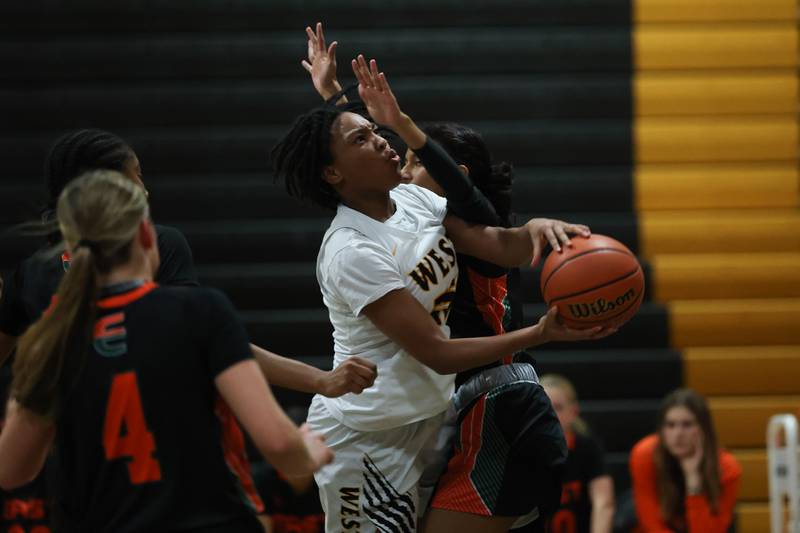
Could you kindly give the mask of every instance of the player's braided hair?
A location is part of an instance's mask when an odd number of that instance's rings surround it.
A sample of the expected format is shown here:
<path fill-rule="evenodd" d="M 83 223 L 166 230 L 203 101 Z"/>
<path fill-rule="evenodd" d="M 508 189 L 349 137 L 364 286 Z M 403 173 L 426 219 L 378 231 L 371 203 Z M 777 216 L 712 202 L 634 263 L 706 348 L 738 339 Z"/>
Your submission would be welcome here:
<path fill-rule="evenodd" d="M 333 106 L 324 106 L 313 110 L 298 117 L 294 122 L 287 133 L 274 147 L 271 152 L 271 158 L 275 179 L 284 179 L 287 191 L 292 196 L 302 200 L 307 199 L 319 206 L 329 209 L 335 210 L 340 201 L 339 196 L 330 184 L 322 179 L 325 167 L 334 161 L 330 146 L 332 125 L 343 112 Z"/>
<path fill-rule="evenodd" d="M 512 187 L 514 172 L 512 165 L 505 162 L 494 164 L 489 150 L 482 136 L 471 128 L 455 123 L 434 123 L 423 127 L 423 131 L 431 138 L 439 143 L 452 158 L 459 164 L 463 164 L 469 168 L 469 177 L 477 188 L 484 194 L 494 207 L 500 219 L 503 226 L 511 226 L 511 209 Z"/>
<path fill-rule="evenodd" d="M 83 173 L 91 170 L 104 169 L 119 171 L 123 171 L 126 164 L 134 155 L 133 150 L 123 139 L 109 132 L 96 129 L 82 129 L 62 135 L 53 145 L 45 163 L 44 173 L 48 194 L 47 209 L 51 211 L 55 209 L 56 204 L 61 193 L 68 183 Z"/>

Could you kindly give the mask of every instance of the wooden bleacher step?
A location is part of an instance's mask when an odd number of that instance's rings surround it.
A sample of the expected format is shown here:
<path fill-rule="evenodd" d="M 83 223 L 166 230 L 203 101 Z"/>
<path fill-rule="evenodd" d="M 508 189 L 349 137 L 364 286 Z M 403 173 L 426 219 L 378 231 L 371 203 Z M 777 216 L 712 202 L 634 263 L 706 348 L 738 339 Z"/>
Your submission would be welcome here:
<path fill-rule="evenodd" d="M 763 395 L 774 394 L 789 395 L 800 394 L 800 346 L 752 346 L 748 347 L 711 347 L 701 348 L 695 347 L 684 349 L 682 353 L 683 361 L 684 382 L 689 387 L 707 396 L 722 395 Z"/>
<path fill-rule="evenodd" d="M 741 503 L 737 505 L 736 514 L 737 518 L 736 527 L 736 533 L 768 533 L 770 530 L 770 520 L 769 505 L 766 503 Z"/>
<path fill-rule="evenodd" d="M 715 299 L 779 298 L 800 297 L 800 252 L 735 254 L 660 254 L 651 258 L 652 274 L 650 282 L 656 299 L 661 301 Z"/>
<path fill-rule="evenodd" d="M 639 213 L 640 253 L 646 257 L 675 253 L 736 253 L 759 252 L 771 253 L 800 251 L 800 212 L 796 208 L 792 209 L 747 210 L 651 211 Z"/>
<path fill-rule="evenodd" d="M 796 19 L 796 2 L 792 0 L 705 0 L 701 2 L 694 0 L 637 0 L 634 4 L 634 20 L 638 23 L 669 22 L 746 22 L 792 20 Z"/>
<path fill-rule="evenodd" d="M 688 300 L 673 301 L 668 303 L 671 327 L 671 345 L 678 348 L 714 346 L 800 345 L 800 298 L 783 298 L 777 299 Z"/>
<path fill-rule="evenodd" d="M 799 182 L 797 165 L 791 162 L 665 164 L 639 165 L 634 172 L 635 205 L 640 210 L 727 209 L 759 209 L 796 207 L 799 203 L 798 186 Z"/>
<path fill-rule="evenodd" d="M 633 35 L 634 63 L 639 70 L 724 69 L 787 68 L 795 68 L 797 64 L 797 20 L 793 17 L 783 21 L 762 23 L 754 22 L 732 25 L 709 23 L 679 25 L 661 24 L 641 24 L 634 28 Z"/>
<path fill-rule="evenodd" d="M 775 71 L 716 71 L 685 72 L 641 71 L 636 73 L 634 81 L 635 110 L 637 116 L 703 116 L 792 114 L 797 101 L 798 78 L 790 69 Z"/>
<path fill-rule="evenodd" d="M 769 418 L 773 415 L 784 413 L 797 413 L 800 408 L 800 396 L 732 396 L 728 397 L 717 397 L 708 399 L 721 445 L 727 448 L 764 448 L 766 441 L 766 430 Z"/>
<path fill-rule="evenodd" d="M 741 486 L 738 500 L 741 502 L 763 502 L 768 501 L 769 497 L 767 463 L 767 455 L 766 450 L 760 449 L 758 450 L 733 450 L 733 453 L 742 468 Z"/>

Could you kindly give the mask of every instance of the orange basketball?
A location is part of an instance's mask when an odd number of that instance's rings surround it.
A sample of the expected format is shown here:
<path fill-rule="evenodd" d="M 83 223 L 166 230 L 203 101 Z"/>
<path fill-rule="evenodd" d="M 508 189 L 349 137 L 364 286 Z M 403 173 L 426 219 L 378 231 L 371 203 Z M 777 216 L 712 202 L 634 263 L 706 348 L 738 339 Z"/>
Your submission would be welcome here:
<path fill-rule="evenodd" d="M 618 327 L 625 323 L 636 313 L 643 299 L 644 289 L 644 277 L 642 269 L 636 257 L 626 246 L 607 236 L 595 234 L 588 238 L 571 236 L 572 247 L 562 247 L 562 253 L 551 252 L 544 263 L 540 281 L 543 297 L 549 308 L 557 304 L 559 316 L 570 327 L 584 329 L 597 326 Z"/>

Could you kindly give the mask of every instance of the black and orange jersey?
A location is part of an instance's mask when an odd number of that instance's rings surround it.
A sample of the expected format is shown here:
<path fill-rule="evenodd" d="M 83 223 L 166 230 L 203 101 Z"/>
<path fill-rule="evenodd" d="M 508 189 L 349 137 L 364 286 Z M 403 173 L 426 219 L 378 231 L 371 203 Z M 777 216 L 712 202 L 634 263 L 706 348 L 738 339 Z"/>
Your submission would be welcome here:
<path fill-rule="evenodd" d="M 568 433 L 567 437 L 568 453 L 565 473 L 562 486 L 561 505 L 548 522 L 547 533 L 589 533 L 591 526 L 591 501 L 589 495 L 589 484 L 596 478 L 607 475 L 602 449 L 595 439 L 590 436 L 577 433 Z"/>
<path fill-rule="evenodd" d="M 69 257 L 65 254 L 47 256 L 37 253 L 20 263 L 11 277 L 6 280 L 2 299 L 0 299 L 0 332 L 13 336 L 20 336 L 33 323 L 37 320 L 49 305 L 61 279 L 69 264 Z M 197 286 L 198 282 L 189 245 L 180 231 L 172 227 L 155 225 L 161 262 L 156 277 L 156 282 L 163 285 Z"/>
<path fill-rule="evenodd" d="M 150 282 L 133 282 L 110 287 L 102 291 L 91 345 L 73 385 L 62 390 L 52 461 L 48 464 L 56 497 L 52 513 L 57 530 L 69 532 L 232 531 L 259 531 L 260 526 L 242 498 L 236 477 L 226 463 L 226 435 L 217 413 L 220 403 L 213 379 L 233 365 L 252 357 L 246 333 L 229 300 L 217 290 L 198 288 L 160 287 Z"/>
<path fill-rule="evenodd" d="M 508 293 L 508 269 L 459 253 L 457 259 L 460 271 L 455 295 L 447 323 L 451 331 L 451 338 L 490 336 L 504 333 L 509 326 L 511 314 Z M 468 222 L 493 226 L 501 225 L 501 221 L 491 203 L 458 167 L 455 162 L 439 144 L 429 138 L 425 145 L 414 152 L 430 174 L 444 190 L 448 199 L 448 211 Z M 512 353 L 494 363 L 459 373 L 455 385 L 460 386 L 471 377 L 487 368 L 512 362 Z"/>

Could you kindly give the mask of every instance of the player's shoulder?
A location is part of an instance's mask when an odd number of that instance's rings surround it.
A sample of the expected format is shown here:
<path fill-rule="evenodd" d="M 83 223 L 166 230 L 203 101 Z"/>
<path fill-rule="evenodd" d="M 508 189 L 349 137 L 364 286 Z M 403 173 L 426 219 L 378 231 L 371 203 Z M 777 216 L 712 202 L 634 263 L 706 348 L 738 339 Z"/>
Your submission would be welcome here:
<path fill-rule="evenodd" d="M 432 202 L 438 200 L 436 199 L 442 200 L 442 198 L 428 189 L 409 183 L 403 183 L 392 189 L 391 195 L 403 198 L 407 198 L 419 201 Z"/>
<path fill-rule="evenodd" d="M 170 286 L 160 285 L 152 294 L 157 303 L 161 303 L 165 301 L 170 301 L 180 306 L 189 314 L 203 314 L 215 309 L 232 307 L 230 300 L 223 292 L 217 289 L 208 287 Z"/>
<path fill-rule="evenodd" d="M 391 191 L 391 197 L 399 207 L 407 213 L 411 214 L 415 217 L 425 221 L 429 224 L 440 224 L 447 212 L 447 199 L 427 189 L 413 184 L 400 184 Z"/>
<path fill-rule="evenodd" d="M 738 479 L 742 474 L 742 468 L 738 461 L 733 454 L 722 448 L 719 453 L 720 476 L 723 483 L 729 480 Z"/>
<path fill-rule="evenodd" d="M 645 437 L 636 443 L 631 450 L 630 455 L 630 463 L 633 465 L 651 465 L 653 461 L 653 457 L 657 446 L 658 446 L 659 438 L 657 434 L 652 434 Z"/>
<path fill-rule="evenodd" d="M 156 224 L 155 229 L 157 236 L 160 241 L 169 242 L 185 242 L 186 239 L 183 233 L 178 229 L 174 227 Z"/>
<path fill-rule="evenodd" d="M 361 226 L 362 221 L 354 217 L 350 217 L 348 212 L 340 212 L 334 220 L 324 236 L 318 259 L 322 263 L 327 263 L 335 259 L 340 260 L 352 254 L 360 254 L 359 250 L 368 249 L 375 245 L 374 241 Z"/>

